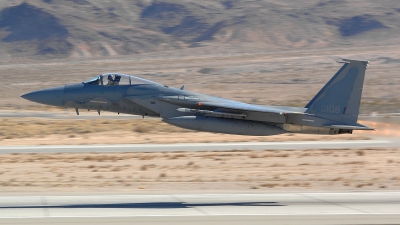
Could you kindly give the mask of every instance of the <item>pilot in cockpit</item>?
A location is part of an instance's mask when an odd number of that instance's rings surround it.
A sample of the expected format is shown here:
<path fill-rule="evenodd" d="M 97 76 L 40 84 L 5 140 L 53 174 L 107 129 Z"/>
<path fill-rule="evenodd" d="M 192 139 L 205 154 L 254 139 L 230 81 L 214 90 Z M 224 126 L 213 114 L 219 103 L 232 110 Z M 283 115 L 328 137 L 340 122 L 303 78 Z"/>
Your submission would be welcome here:
<path fill-rule="evenodd" d="M 110 74 L 108 76 L 108 81 L 107 85 L 118 85 L 121 79 L 121 76 L 117 75 L 113 75 L 116 77 L 112 77 L 114 76 Z"/>

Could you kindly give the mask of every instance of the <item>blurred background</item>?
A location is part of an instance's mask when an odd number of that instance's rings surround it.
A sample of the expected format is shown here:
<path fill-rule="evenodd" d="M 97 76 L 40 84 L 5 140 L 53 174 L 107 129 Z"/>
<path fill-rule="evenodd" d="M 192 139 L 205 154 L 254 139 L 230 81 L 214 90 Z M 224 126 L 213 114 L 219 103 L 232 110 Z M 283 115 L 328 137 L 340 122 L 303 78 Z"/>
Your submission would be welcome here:
<path fill-rule="evenodd" d="M 259 141 L 276 141 L 368 139 L 379 134 L 397 137 L 400 126 L 396 116 L 400 113 L 400 5 L 398 0 L 375 1 L 361 0 L 202 0 L 135 0 L 9 0 L 0 2 L 0 145 L 119 144 L 146 143 Z M 26 190 L 75 187 L 90 188 L 111 187 L 144 189 L 153 187 L 157 189 L 160 182 L 168 181 L 166 188 L 175 189 L 182 181 L 190 189 L 209 187 L 223 190 L 233 182 L 244 189 L 281 188 L 396 188 L 400 185 L 397 168 L 400 162 L 396 151 L 389 149 L 385 152 L 376 150 L 322 151 L 317 149 L 307 153 L 298 151 L 288 154 L 263 152 L 259 154 L 249 152 L 208 155 L 202 160 L 209 160 L 210 168 L 197 164 L 197 153 L 148 155 L 142 154 L 124 157 L 115 155 L 95 156 L 90 155 L 60 156 L 43 155 L 29 156 L 8 155 L 3 157 L 0 184 L 5 188 Z M 188 90 L 255 104 L 305 106 L 342 65 L 335 62 L 342 58 L 369 60 L 361 105 L 362 123 L 379 129 L 374 133 L 359 133 L 337 137 L 305 135 L 282 135 L 275 137 L 249 137 L 195 132 L 169 126 L 156 119 L 141 119 L 137 117 L 109 113 L 83 112 L 77 117 L 73 109 L 59 109 L 41 105 L 19 98 L 22 94 L 42 88 L 81 82 L 102 73 L 117 72 L 138 76 L 178 88 L 183 85 Z M 271 163 L 259 171 L 254 171 L 254 165 L 263 163 L 266 157 Z M 333 171 L 331 163 L 336 161 L 341 170 Z M 376 170 L 376 176 L 364 176 L 369 170 Z M 24 167 L 18 167 L 13 162 L 29 163 Z M 229 174 L 232 170 L 243 171 L 236 175 Z M 210 173 L 222 175 L 208 179 Z M 244 165 L 241 160 L 256 160 Z M 42 162 L 51 164 L 43 167 Z M 301 166 L 309 166 L 303 171 Z M 30 172 L 32 179 L 26 177 Z"/>
<path fill-rule="evenodd" d="M 0 2 L 0 46 L 1 108 L 42 107 L 19 98 L 21 94 L 39 88 L 83 81 L 100 73 L 116 71 L 140 76 L 173 86 L 185 84 L 188 89 L 258 104 L 287 105 L 304 106 L 341 66 L 334 62 L 344 57 L 369 60 L 370 67 L 367 73 L 362 101 L 362 113 L 380 112 L 385 113 L 399 112 L 398 108 L 400 92 L 397 66 L 400 62 L 399 44 L 400 8 L 397 1 L 346 1 L 342 0 L 322 1 L 246 1 L 227 0 L 197 1 L 160 1 L 140 0 L 136 1 L 122 0 L 106 1 L 84 0 L 31 0 L 27 1 L 10 0 Z"/>

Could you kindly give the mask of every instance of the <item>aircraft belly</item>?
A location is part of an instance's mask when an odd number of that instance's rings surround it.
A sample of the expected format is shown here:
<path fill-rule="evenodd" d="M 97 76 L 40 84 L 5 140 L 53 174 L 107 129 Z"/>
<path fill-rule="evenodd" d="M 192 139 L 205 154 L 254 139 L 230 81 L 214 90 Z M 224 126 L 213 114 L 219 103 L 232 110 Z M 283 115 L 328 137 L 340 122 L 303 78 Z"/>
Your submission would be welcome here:
<path fill-rule="evenodd" d="M 147 109 L 150 111 L 152 111 L 158 114 L 160 114 L 161 111 L 160 104 L 157 104 L 156 101 L 152 100 L 151 97 L 152 96 L 128 96 L 130 97 L 125 97 L 125 99 L 133 104 L 135 104 L 145 109 Z"/>
<path fill-rule="evenodd" d="M 141 115 L 145 116 L 158 117 L 161 116 L 156 112 L 150 109 L 144 107 L 129 100 L 124 98 L 119 103 L 120 108 L 122 108 L 125 110 L 129 111 L 129 114 Z"/>
<path fill-rule="evenodd" d="M 162 109 L 160 112 L 160 116 L 163 118 L 169 118 L 183 116 L 188 115 L 185 113 L 179 112 L 176 105 L 169 104 L 164 102 L 159 102 L 160 105 Z"/>
<path fill-rule="evenodd" d="M 289 132 L 311 134 L 322 134 L 329 135 L 342 134 L 346 133 L 351 134 L 353 129 L 364 129 L 368 128 L 361 125 L 347 124 L 342 124 L 341 122 L 318 117 L 310 115 L 298 114 L 288 114 L 287 117 L 287 123 L 282 124 L 282 128 Z"/>
<path fill-rule="evenodd" d="M 252 121 L 211 117 L 199 116 L 180 116 L 182 117 L 177 117 L 165 119 L 163 121 L 172 125 L 188 129 L 202 131 L 220 133 L 233 134 L 242 135 L 265 136 L 281 134 L 287 132 L 279 127 L 274 126 L 270 124 Z"/>
<path fill-rule="evenodd" d="M 310 134 L 314 134 L 331 135 L 338 134 L 339 130 L 339 129 L 330 128 L 322 127 L 309 126 L 296 124 L 284 124 L 283 123 L 282 128 L 289 132 L 298 133 Z"/>
<path fill-rule="evenodd" d="M 322 126 L 328 122 L 329 120 L 324 119 L 312 116 L 301 114 L 289 114 L 288 116 L 287 114 L 287 119 L 286 123 L 291 124 L 296 124 L 310 126 Z"/>
<path fill-rule="evenodd" d="M 285 115 L 275 113 L 259 112 L 246 112 L 246 120 L 258 121 L 263 122 L 281 123 L 285 123 L 286 122 L 286 118 Z"/>

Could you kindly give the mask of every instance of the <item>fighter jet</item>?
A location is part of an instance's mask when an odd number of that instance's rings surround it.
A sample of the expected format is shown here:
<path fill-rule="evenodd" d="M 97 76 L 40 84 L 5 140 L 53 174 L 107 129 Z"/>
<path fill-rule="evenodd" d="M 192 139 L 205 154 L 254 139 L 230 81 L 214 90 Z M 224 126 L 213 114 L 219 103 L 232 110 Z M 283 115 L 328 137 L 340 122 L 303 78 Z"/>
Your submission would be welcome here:
<path fill-rule="evenodd" d="M 79 116 L 79 109 L 96 110 L 100 116 L 100 111 L 106 111 L 152 117 L 161 117 L 164 122 L 176 126 L 193 130 L 218 133 L 261 136 L 276 135 L 286 133 L 324 134 L 328 135 L 343 134 L 350 134 L 355 130 L 374 130 L 357 122 L 364 79 L 368 61 L 346 59 L 342 59 L 343 66 L 339 70 L 305 107 L 275 106 L 254 105 L 184 90 L 184 86 L 178 89 L 138 77 L 119 73 L 107 73 L 100 75 L 81 83 L 55 87 L 36 91 L 20 96 L 28 100 L 43 104 L 68 108 L 74 108 Z"/>

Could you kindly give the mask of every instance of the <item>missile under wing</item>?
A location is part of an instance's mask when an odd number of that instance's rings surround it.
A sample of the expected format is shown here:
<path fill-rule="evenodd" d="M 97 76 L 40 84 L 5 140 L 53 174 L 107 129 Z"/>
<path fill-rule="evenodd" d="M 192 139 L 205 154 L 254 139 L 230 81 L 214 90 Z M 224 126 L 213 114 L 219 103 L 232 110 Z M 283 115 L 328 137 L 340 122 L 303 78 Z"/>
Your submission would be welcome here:
<path fill-rule="evenodd" d="M 184 86 L 178 89 L 130 75 L 115 73 L 106 73 L 82 83 L 41 90 L 26 94 L 21 97 L 40 103 L 75 109 L 78 115 L 80 109 L 95 110 L 99 113 L 105 111 L 155 117 L 161 117 L 164 122 L 188 129 L 210 132 L 246 135 L 275 135 L 289 132 L 319 134 L 335 134 L 350 133 L 354 130 L 373 130 L 368 127 L 357 123 L 363 84 L 368 61 L 343 59 L 343 65 L 331 79 L 305 107 L 275 106 L 265 106 L 249 104 L 184 90 Z"/>

